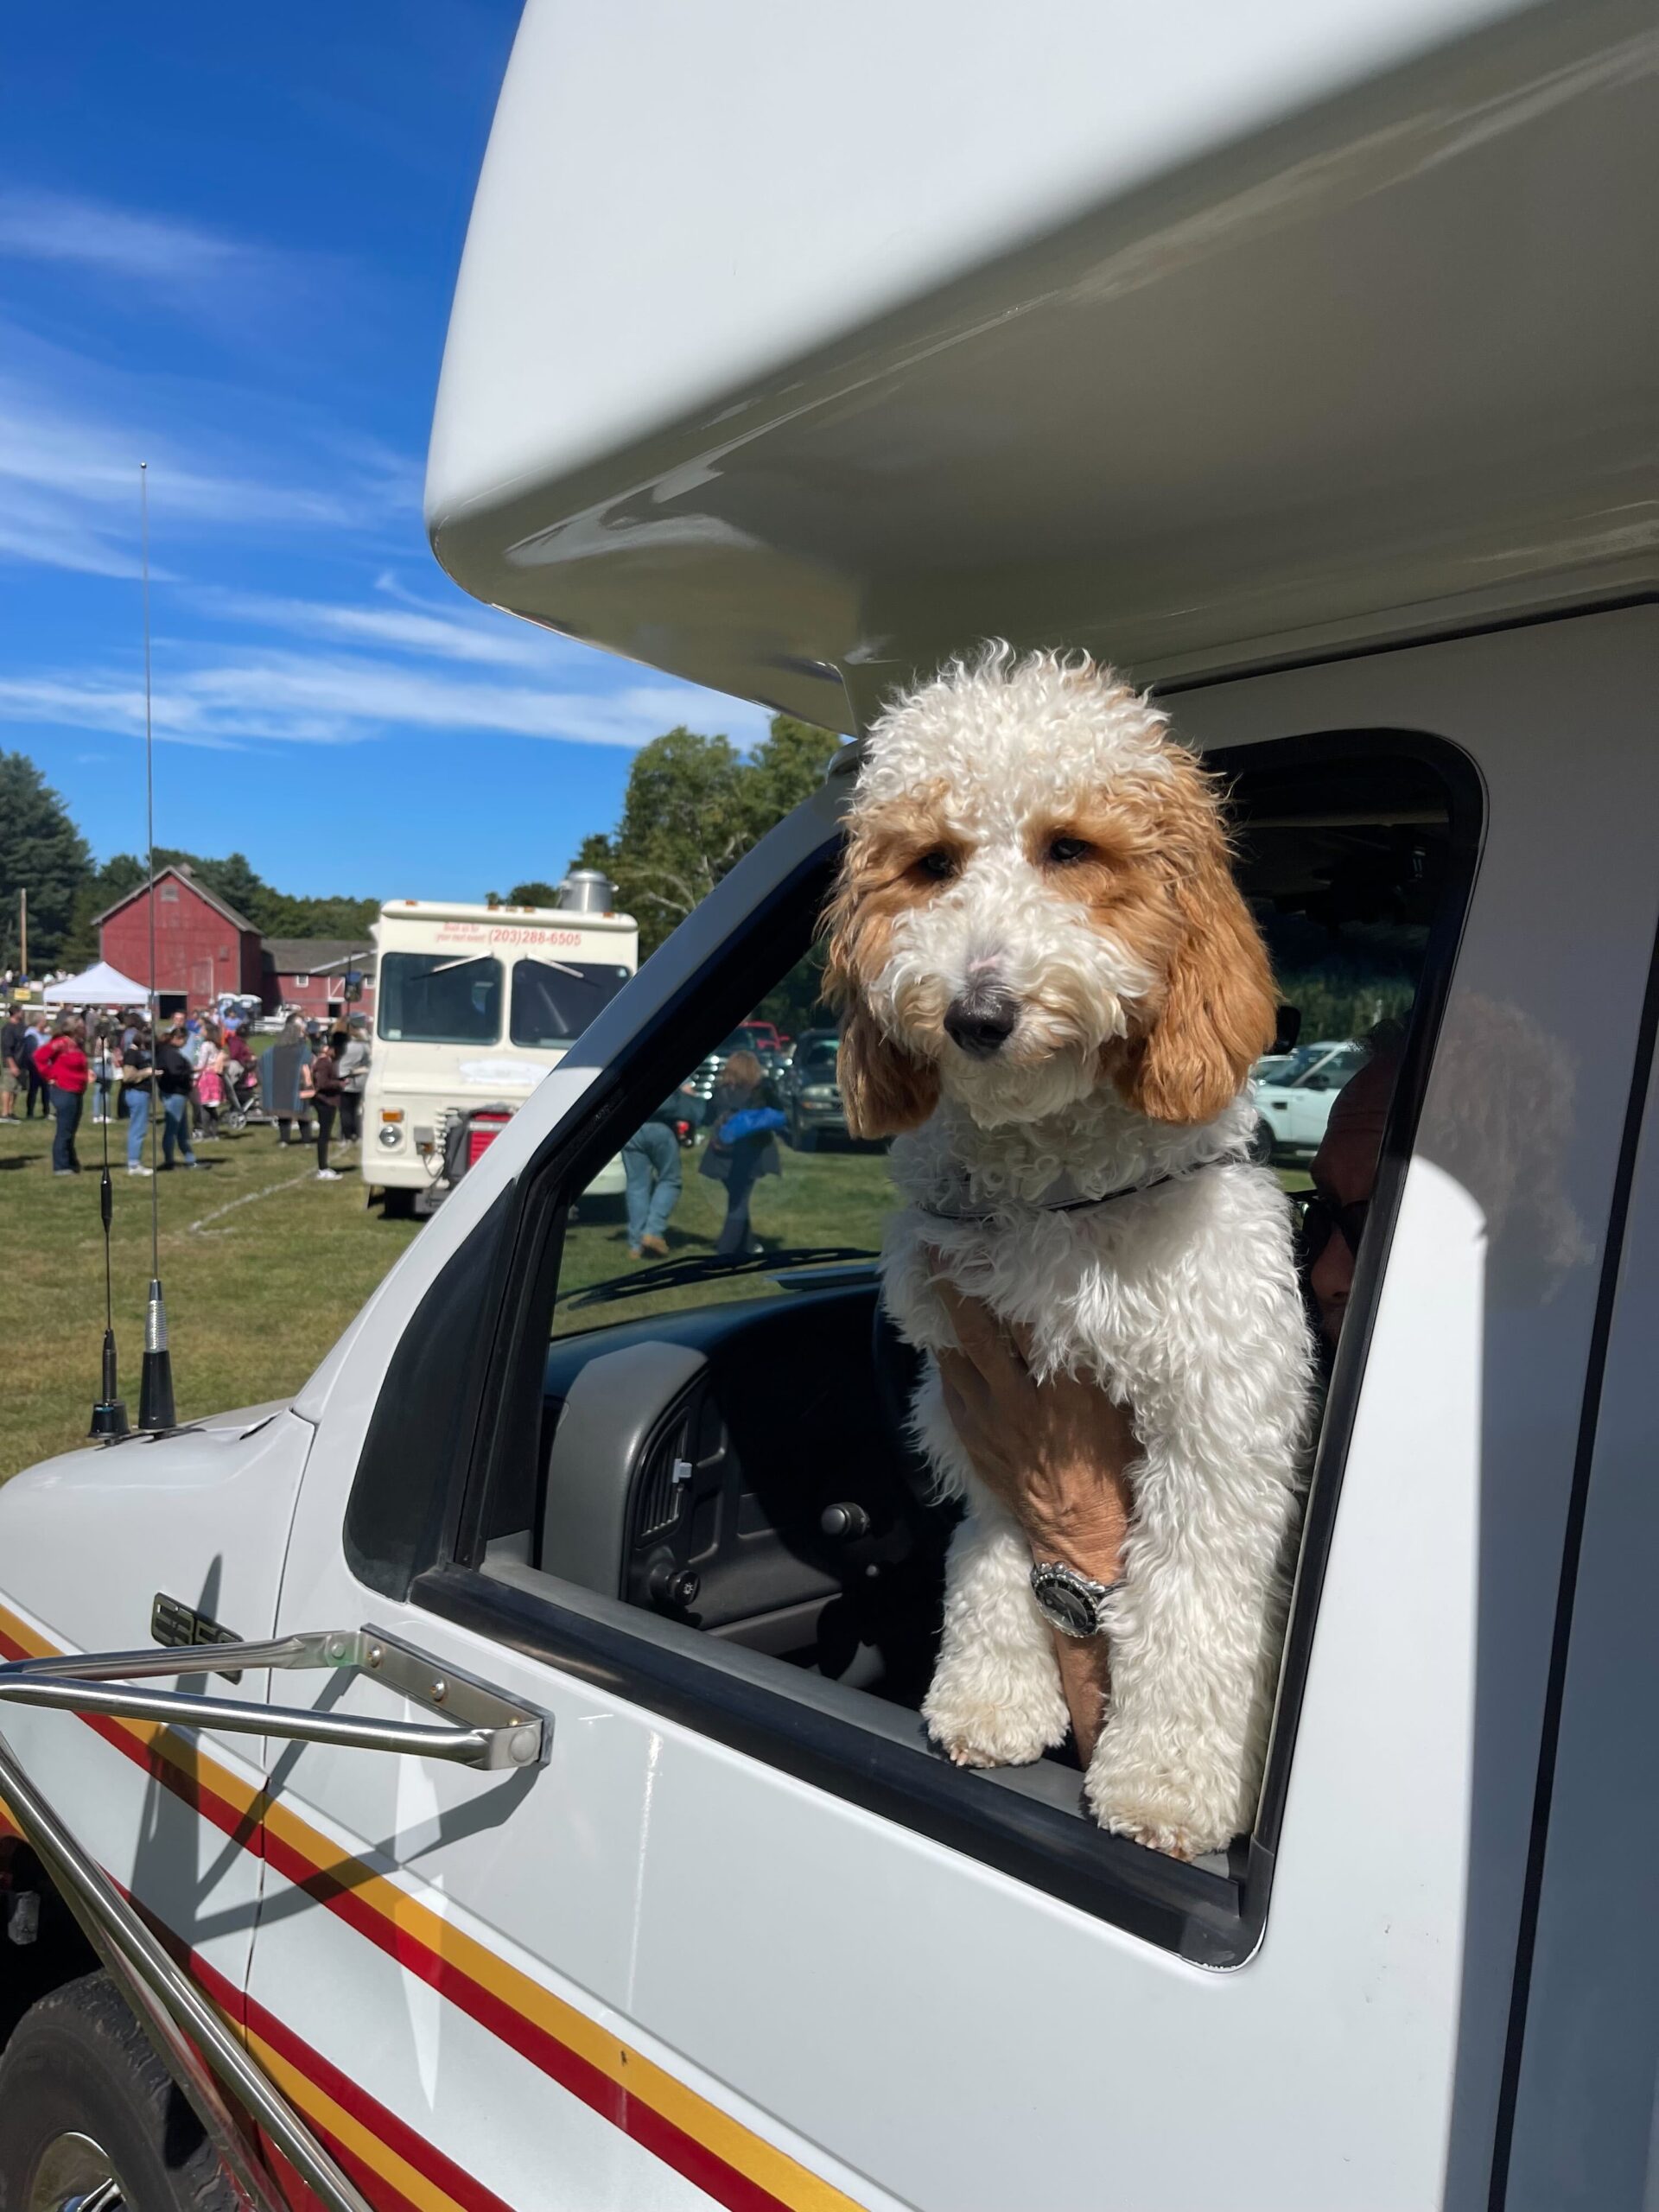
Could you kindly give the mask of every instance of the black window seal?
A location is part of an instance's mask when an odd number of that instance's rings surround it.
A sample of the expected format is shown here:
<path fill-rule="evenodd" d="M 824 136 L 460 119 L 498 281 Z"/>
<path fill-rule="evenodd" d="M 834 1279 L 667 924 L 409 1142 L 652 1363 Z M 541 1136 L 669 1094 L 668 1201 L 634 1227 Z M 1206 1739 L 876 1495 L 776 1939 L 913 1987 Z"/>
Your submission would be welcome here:
<path fill-rule="evenodd" d="M 498 1329 L 466 1491 L 446 1517 L 449 1544 L 406 1585 L 410 1601 L 919 1833 L 1194 1962 L 1230 1968 L 1250 1959 L 1265 1925 L 1294 1744 L 1344 1465 L 1400 1198 L 1478 870 L 1484 825 L 1484 785 L 1473 760 L 1452 741 L 1430 733 L 1385 727 L 1308 733 L 1206 752 L 1206 763 L 1222 776 L 1368 759 L 1420 761 L 1443 785 L 1448 816 L 1448 871 L 1433 919 L 1382 1147 L 1368 1229 L 1324 1414 L 1307 1504 L 1273 1735 L 1255 1830 L 1223 1874 L 1177 1863 L 1103 1833 L 1078 1817 L 963 1774 L 920 1744 L 912 1750 L 773 1690 L 734 1679 L 541 1594 L 526 1592 L 480 1573 L 482 1507 L 499 1444 L 509 1436 L 514 1331 Z M 696 972 L 596 1077 L 575 1115 L 544 1139 L 517 1188 L 531 1196 L 591 1175 L 615 1147 L 619 1122 L 644 1097 L 664 1095 L 703 1035 L 725 1033 L 775 978 L 779 934 L 820 892 L 838 838 L 831 836 L 760 902 L 722 949 L 716 973 Z M 558 1262 L 564 1209 L 534 1228 L 521 1203 L 510 1279 L 494 1311 L 524 1319 Z"/>
<path fill-rule="evenodd" d="M 1404 1184 L 1478 868 L 1486 814 L 1484 783 L 1471 755 L 1446 740 L 1403 730 L 1377 730 L 1339 738 L 1280 740 L 1281 746 L 1316 747 L 1321 761 L 1387 748 L 1395 757 L 1416 758 L 1435 772 L 1445 786 L 1448 810 L 1448 874 L 1433 922 L 1384 1130 L 1367 1224 L 1325 1406 L 1310 1482 L 1281 1669 L 1279 1695 L 1253 1840 L 1259 1857 L 1255 1878 L 1268 1888 L 1281 1831 L 1291 1766 L 1342 1481 Z"/>

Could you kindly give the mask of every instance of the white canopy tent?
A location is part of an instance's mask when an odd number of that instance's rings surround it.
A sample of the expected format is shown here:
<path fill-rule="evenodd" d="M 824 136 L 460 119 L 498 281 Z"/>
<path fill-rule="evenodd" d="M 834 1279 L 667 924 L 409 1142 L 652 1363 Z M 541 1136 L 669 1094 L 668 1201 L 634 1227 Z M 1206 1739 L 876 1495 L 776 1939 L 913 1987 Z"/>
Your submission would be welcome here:
<path fill-rule="evenodd" d="M 124 1007 L 145 1005 L 149 995 L 146 986 L 127 976 L 102 960 L 79 974 L 45 986 L 42 995 L 46 1003 L 53 1005 Z"/>

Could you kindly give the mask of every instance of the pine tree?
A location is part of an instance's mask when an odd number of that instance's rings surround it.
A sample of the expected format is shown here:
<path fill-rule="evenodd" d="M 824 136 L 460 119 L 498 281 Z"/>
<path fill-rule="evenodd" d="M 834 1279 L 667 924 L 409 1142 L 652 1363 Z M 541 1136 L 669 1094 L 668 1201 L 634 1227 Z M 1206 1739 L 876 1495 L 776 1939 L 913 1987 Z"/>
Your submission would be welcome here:
<path fill-rule="evenodd" d="M 69 947 L 78 897 L 91 874 L 91 854 L 57 793 L 49 787 L 32 761 L 22 753 L 0 753 L 0 965 L 16 965 L 20 958 L 18 893 L 27 892 L 29 961 L 31 972 L 37 976 L 61 963 Z"/>

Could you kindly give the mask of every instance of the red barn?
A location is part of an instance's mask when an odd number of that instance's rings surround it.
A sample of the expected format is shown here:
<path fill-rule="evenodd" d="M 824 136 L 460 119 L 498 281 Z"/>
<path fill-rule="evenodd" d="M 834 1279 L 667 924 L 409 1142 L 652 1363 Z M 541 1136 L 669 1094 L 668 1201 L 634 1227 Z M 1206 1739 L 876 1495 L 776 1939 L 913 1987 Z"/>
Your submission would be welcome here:
<path fill-rule="evenodd" d="M 265 939 L 264 996 L 266 1011 L 297 1011 L 307 1019 L 326 1020 L 342 1012 L 372 1016 L 374 1003 L 375 957 L 365 936 L 356 939 Z M 344 997 L 345 976 L 349 973 L 361 978 L 361 995 L 356 1002 L 347 1002 Z"/>
<path fill-rule="evenodd" d="M 264 985 L 263 944 L 260 932 L 247 918 L 206 889 L 186 864 L 168 867 L 96 917 L 101 957 L 136 980 L 149 976 L 150 918 L 153 890 L 157 1007 L 163 1015 L 213 1004 L 220 993 L 262 995 Z"/>

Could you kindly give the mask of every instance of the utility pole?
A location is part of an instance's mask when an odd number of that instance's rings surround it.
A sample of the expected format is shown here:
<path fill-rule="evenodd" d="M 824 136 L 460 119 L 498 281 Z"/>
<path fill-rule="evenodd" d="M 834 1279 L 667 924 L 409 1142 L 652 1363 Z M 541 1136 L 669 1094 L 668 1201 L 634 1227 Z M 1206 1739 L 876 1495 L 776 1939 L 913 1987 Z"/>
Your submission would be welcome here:
<path fill-rule="evenodd" d="M 27 906 L 27 889 L 19 888 L 20 969 L 23 977 L 29 977 Z"/>

